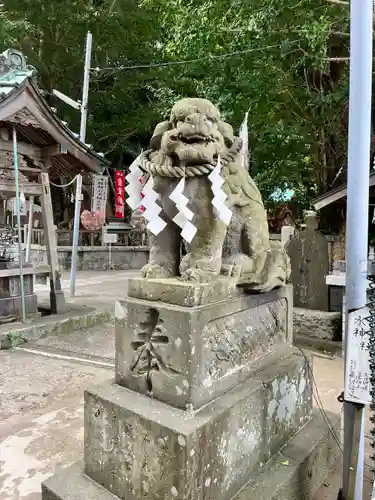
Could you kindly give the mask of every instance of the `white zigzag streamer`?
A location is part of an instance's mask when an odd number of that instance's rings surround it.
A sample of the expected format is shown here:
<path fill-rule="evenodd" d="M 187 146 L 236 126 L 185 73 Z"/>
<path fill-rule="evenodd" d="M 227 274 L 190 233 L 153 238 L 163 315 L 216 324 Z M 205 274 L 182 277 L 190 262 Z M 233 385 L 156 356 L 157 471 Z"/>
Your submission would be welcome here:
<path fill-rule="evenodd" d="M 228 226 L 230 222 L 232 216 L 232 212 L 224 203 L 227 198 L 227 196 L 221 188 L 221 187 L 225 182 L 221 175 L 221 167 L 220 158 L 219 156 L 217 164 L 215 168 L 208 177 L 208 178 L 212 184 L 211 188 L 214 196 L 212 200 L 212 204 L 216 209 L 217 214 L 220 219 Z"/>
<path fill-rule="evenodd" d="M 142 152 L 132 163 L 129 168 L 129 174 L 125 178 L 128 183 L 125 190 L 129 196 L 126 200 L 126 202 L 133 211 L 140 207 L 142 203 L 142 199 L 141 195 L 142 187 L 141 183 L 139 181 L 139 177 L 143 175 L 143 173 L 139 166 L 142 155 Z"/>
<path fill-rule="evenodd" d="M 146 209 L 143 215 L 148 222 L 146 228 L 156 236 L 165 228 L 167 224 L 159 215 L 162 209 L 156 202 L 159 195 L 153 189 L 154 184 L 152 175 L 150 177 L 142 191 L 145 197 L 141 199 L 142 206 Z"/>
<path fill-rule="evenodd" d="M 180 181 L 172 192 L 169 197 L 176 205 L 178 211 L 177 215 L 173 218 L 173 222 L 174 222 L 182 229 L 181 234 L 182 238 L 189 243 L 192 241 L 198 229 L 190 222 L 193 218 L 194 214 L 187 206 L 189 200 L 183 193 L 185 186 L 185 177 L 182 177 Z"/>

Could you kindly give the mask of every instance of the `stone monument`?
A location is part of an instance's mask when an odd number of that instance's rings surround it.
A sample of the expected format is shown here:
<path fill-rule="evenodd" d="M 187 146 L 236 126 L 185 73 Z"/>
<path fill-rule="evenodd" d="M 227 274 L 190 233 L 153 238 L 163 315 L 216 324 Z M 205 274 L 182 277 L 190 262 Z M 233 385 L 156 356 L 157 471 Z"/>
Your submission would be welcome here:
<path fill-rule="evenodd" d="M 207 101 L 187 98 L 173 108 L 170 121 L 157 126 L 143 167 L 153 178 L 161 210 L 157 215 L 168 223 L 162 232 L 151 237 L 150 263 L 142 269 L 142 277 L 129 280 L 128 299 L 116 302 L 116 379 L 85 393 L 84 463 L 69 468 L 42 484 L 43 500 L 264 500 L 307 500 L 324 480 L 338 453 L 336 444 L 322 419 L 312 411 L 311 359 L 292 347 L 292 288 L 287 283 L 289 262 L 283 248 L 270 246 L 265 210 L 258 190 L 241 164 L 239 139 L 234 138 L 230 126 L 220 121 L 216 108 Z M 182 259 L 179 229 L 173 221 L 177 211 L 169 197 L 182 175 L 186 176 L 185 194 L 188 198 L 197 231 Z M 213 207 L 208 175 L 213 169 L 219 154 L 223 163 L 222 174 L 232 216 L 229 224 L 222 223 Z M 339 425 L 339 417 L 330 417 L 334 426 Z"/>
<path fill-rule="evenodd" d="M 328 311 L 329 307 L 329 294 L 328 287 L 326 283 L 326 277 L 329 273 L 329 263 L 328 246 L 326 238 L 318 229 L 318 223 L 315 212 L 308 210 L 305 220 L 306 229 L 293 237 L 286 245 L 286 249 L 291 261 L 291 278 L 294 288 L 294 306 L 314 310 Z"/>

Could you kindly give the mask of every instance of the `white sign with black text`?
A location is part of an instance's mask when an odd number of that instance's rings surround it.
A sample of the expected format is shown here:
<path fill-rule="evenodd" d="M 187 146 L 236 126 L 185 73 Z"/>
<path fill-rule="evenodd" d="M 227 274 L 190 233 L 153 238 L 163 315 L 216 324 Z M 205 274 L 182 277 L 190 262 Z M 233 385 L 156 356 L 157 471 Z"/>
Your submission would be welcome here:
<path fill-rule="evenodd" d="M 113 233 L 109 233 L 105 232 L 103 234 L 103 239 L 105 244 L 116 244 L 118 239 L 117 234 Z"/>
<path fill-rule="evenodd" d="M 103 212 L 105 215 L 106 209 L 107 198 L 108 184 L 108 176 L 99 175 L 95 174 L 94 176 L 93 192 L 91 212 Z"/>
<path fill-rule="evenodd" d="M 368 320 L 370 315 L 368 307 L 363 307 L 365 308 L 349 313 L 348 318 L 348 337 L 346 355 L 345 391 L 344 392 L 346 401 L 363 404 L 370 404 L 371 400 L 370 391 L 371 387 L 370 385 L 369 344 L 370 326 Z"/>

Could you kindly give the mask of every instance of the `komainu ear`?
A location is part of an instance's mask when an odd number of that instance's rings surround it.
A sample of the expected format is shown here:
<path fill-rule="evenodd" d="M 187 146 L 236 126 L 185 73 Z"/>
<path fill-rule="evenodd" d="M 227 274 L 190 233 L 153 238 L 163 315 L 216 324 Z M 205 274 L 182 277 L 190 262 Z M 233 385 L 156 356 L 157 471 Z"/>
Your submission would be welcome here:
<path fill-rule="evenodd" d="M 219 132 L 223 135 L 225 144 L 229 149 L 233 144 L 234 140 L 234 136 L 233 129 L 231 125 L 223 121 L 219 121 L 218 124 L 218 128 Z"/>
<path fill-rule="evenodd" d="M 160 149 L 162 137 L 164 133 L 171 129 L 171 124 L 168 120 L 163 122 L 159 123 L 156 127 L 153 133 L 153 135 L 150 142 L 150 145 L 153 150 L 157 150 Z"/>

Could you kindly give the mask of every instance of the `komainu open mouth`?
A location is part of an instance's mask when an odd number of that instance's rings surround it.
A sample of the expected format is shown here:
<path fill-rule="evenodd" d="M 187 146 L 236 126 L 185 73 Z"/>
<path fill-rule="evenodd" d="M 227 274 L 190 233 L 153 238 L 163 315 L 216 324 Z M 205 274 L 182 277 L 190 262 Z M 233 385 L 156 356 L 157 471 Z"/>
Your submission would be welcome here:
<path fill-rule="evenodd" d="M 205 143 L 209 143 L 214 141 L 212 137 L 199 134 L 195 134 L 187 136 L 185 136 L 181 134 L 179 134 L 178 139 L 183 142 L 187 144 L 191 144 L 198 143 L 200 144 Z"/>

